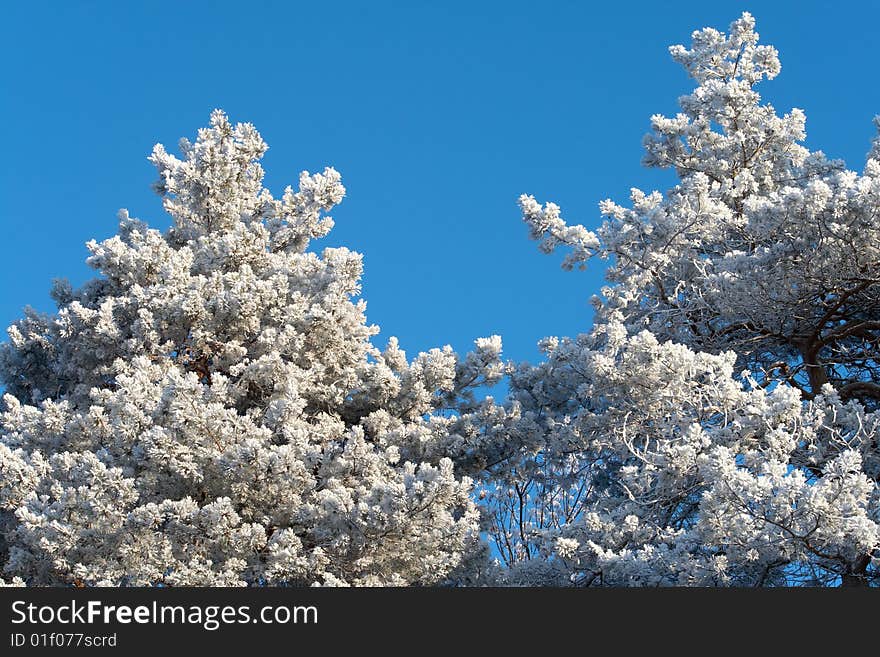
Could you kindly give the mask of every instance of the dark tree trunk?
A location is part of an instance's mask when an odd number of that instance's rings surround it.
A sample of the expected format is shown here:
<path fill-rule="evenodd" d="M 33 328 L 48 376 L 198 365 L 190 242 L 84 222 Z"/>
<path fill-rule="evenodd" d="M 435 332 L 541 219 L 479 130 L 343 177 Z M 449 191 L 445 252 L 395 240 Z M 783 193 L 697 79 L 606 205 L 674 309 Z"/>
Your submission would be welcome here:
<path fill-rule="evenodd" d="M 817 396 L 821 391 L 821 387 L 828 382 L 827 376 L 824 365 L 819 360 L 818 355 L 819 345 L 813 343 L 806 344 L 801 347 L 801 353 L 807 372 L 809 379 L 810 393 Z"/>
<path fill-rule="evenodd" d="M 868 582 L 866 575 L 867 567 L 870 562 L 870 555 L 862 555 L 847 570 L 842 576 L 841 587 L 868 587 Z"/>

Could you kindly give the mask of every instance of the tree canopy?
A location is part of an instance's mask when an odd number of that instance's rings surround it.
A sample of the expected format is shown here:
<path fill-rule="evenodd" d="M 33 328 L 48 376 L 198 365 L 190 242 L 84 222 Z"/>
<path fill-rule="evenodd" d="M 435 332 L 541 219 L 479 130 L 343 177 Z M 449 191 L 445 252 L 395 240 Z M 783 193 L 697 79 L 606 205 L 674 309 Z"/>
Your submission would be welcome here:
<path fill-rule="evenodd" d="M 181 140 L 178 157 L 157 144 L 150 159 L 160 173 L 156 188 L 174 224 L 163 233 L 121 211 L 118 235 L 88 245 L 96 277 L 77 290 L 61 280 L 53 289 L 57 313 L 26 312 L 0 349 L 0 378 L 6 390 L 0 414 L 0 552 L 6 583 L 36 585 L 404 585 L 681 586 L 878 585 L 880 569 L 880 136 L 860 173 L 805 147 L 805 115 L 797 108 L 781 116 L 756 90 L 782 70 L 776 49 L 759 43 L 753 18 L 746 12 L 724 33 L 709 27 L 692 33 L 692 45 L 669 48 L 696 84 L 674 117 L 655 115 L 644 141 L 646 167 L 673 168 L 678 182 L 664 193 L 632 190 L 628 206 L 605 200 L 598 229 L 566 223 L 558 205 L 520 196 L 521 215 L 542 251 L 564 250 L 567 270 L 609 261 L 593 327 L 578 337 L 546 337 L 540 364 L 503 362 L 499 336 L 480 338 L 466 356 L 444 346 L 408 359 L 395 337 L 378 349 L 360 292 L 361 256 L 346 249 L 313 247 L 334 225 L 328 213 L 346 194 L 337 171 L 307 172 L 277 200 L 264 186 L 260 159 L 268 147 L 251 124 L 233 125 L 219 109 L 193 142 Z M 507 386 L 503 400 L 484 394 L 499 381 Z"/>

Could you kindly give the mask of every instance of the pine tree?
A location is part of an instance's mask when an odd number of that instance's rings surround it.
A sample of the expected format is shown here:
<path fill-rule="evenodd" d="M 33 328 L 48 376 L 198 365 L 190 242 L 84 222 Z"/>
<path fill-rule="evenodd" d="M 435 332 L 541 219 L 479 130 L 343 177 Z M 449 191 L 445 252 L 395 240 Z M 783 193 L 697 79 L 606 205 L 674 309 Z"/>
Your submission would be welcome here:
<path fill-rule="evenodd" d="M 90 244 L 88 264 L 100 274 L 77 291 L 61 281 L 52 290 L 59 310 L 50 316 L 32 312 L 11 327 L 0 356 L 0 376 L 6 388 L 0 427 L 0 489 L 7 578 L 33 585 L 383 585 L 436 584 L 461 574 L 460 565 L 480 563 L 479 514 L 471 498 L 471 480 L 455 473 L 450 458 L 408 461 L 405 441 L 417 441 L 426 455 L 434 443 L 445 445 L 458 419 L 442 409 L 473 397 L 473 388 L 499 379 L 499 338 L 480 339 L 477 350 L 462 360 L 449 348 L 432 350 L 409 362 L 393 337 L 382 352 L 371 345 L 379 328 L 366 324 L 364 300 L 357 300 L 363 259 L 345 248 L 307 249 L 313 240 L 326 235 L 334 223 L 325 213 L 342 200 L 345 191 L 336 170 L 301 175 L 297 192 L 288 187 L 279 201 L 263 188 L 259 161 L 268 147 L 251 124 L 233 124 L 218 110 L 194 143 L 182 139 L 179 159 L 157 144 L 150 159 L 161 176 L 156 186 L 174 225 L 164 234 L 121 211 L 118 236 Z"/>
<path fill-rule="evenodd" d="M 601 297 L 595 299 L 596 328 L 575 339 L 545 340 L 546 363 L 518 368 L 511 381 L 510 436 L 528 436 L 518 457 L 497 469 L 493 497 L 496 542 L 511 565 L 510 580 L 543 583 L 671 585 L 868 584 L 880 578 L 880 150 L 878 137 L 861 175 L 803 146 L 805 115 L 797 109 L 781 117 L 760 99 L 756 86 L 781 72 L 776 49 L 759 43 L 753 18 L 747 13 L 731 25 L 728 35 L 710 28 L 694 32 L 692 47 L 672 46 L 671 53 L 698 86 L 679 100 L 682 112 L 671 118 L 655 115 L 644 143 L 646 166 L 674 168 L 679 181 L 666 195 L 632 189 L 630 208 L 606 200 L 599 206 L 606 220 L 596 232 L 564 222 L 558 205 L 521 196 L 522 216 L 545 253 L 563 247 L 569 270 L 594 258 L 611 259 Z"/>

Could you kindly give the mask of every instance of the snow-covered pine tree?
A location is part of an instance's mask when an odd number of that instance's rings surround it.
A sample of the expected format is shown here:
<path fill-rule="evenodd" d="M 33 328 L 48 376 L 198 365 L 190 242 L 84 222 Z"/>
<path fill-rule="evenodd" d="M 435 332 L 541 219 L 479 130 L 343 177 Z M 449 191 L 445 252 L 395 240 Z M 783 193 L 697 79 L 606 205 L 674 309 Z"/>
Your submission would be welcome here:
<path fill-rule="evenodd" d="M 501 374 L 499 338 L 477 340 L 477 350 L 460 360 L 450 348 L 434 349 L 409 362 L 393 337 L 382 352 L 371 346 L 377 327 L 365 323 L 365 303 L 358 299 L 362 257 L 344 248 L 306 250 L 312 240 L 326 235 L 333 225 L 326 212 L 344 198 L 338 172 L 301 173 L 298 191 L 288 188 L 278 201 L 262 186 L 260 159 L 267 147 L 252 125 L 232 125 L 220 110 L 194 142 L 180 141 L 180 160 L 158 144 L 150 158 L 160 174 L 157 188 L 174 225 L 164 234 L 121 212 L 119 234 L 100 243 L 90 242 L 88 262 L 100 275 L 75 291 L 66 283 L 55 284 L 56 314 L 31 312 L 9 329 L 10 341 L 0 351 L 0 378 L 7 389 L 0 416 L 0 514 L 2 514 L 3 561 L 5 579 L 31 585 L 437 585 L 456 572 L 461 563 L 479 563 L 479 515 L 471 496 L 471 482 L 436 450 L 431 462 L 407 461 L 406 454 L 430 454 L 435 443 L 444 451 L 460 418 L 442 411 L 451 405 L 473 404 L 472 388 L 495 381 Z"/>
<path fill-rule="evenodd" d="M 698 84 L 694 92 L 680 98 L 681 113 L 672 118 L 655 115 L 645 143 L 645 165 L 674 168 L 680 182 L 665 195 L 632 190 L 631 209 L 606 200 L 599 206 L 607 219 L 596 232 L 563 221 L 558 205 L 521 196 L 522 215 L 544 251 L 568 248 L 564 266 L 570 269 L 592 258 L 611 259 L 593 331 L 574 339 L 546 339 L 546 363 L 519 367 L 512 377 L 507 434 L 526 445 L 520 456 L 496 468 L 491 498 L 495 543 L 511 565 L 508 580 L 521 583 L 641 585 L 871 584 L 880 581 L 880 210 L 880 138 L 876 139 L 861 175 L 803 146 L 805 115 L 797 109 L 781 117 L 759 98 L 757 84 L 781 71 L 776 49 L 759 44 L 753 18 L 747 13 L 731 25 L 728 35 L 710 28 L 694 32 L 692 48 L 673 46 L 670 53 Z"/>

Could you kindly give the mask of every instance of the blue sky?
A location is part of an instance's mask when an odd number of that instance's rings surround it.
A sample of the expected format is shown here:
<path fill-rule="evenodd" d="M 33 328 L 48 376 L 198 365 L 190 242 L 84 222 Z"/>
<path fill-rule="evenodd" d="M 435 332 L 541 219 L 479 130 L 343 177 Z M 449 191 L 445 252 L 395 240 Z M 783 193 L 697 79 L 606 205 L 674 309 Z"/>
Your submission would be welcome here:
<path fill-rule="evenodd" d="M 41 310 L 53 309 L 47 293 L 52 277 L 67 277 L 77 285 L 89 278 L 84 242 L 114 235 L 119 207 L 159 228 L 169 223 L 149 185 L 156 175 L 146 158 L 156 141 L 175 149 L 180 136 L 192 137 L 216 106 L 225 109 L 234 121 L 252 121 L 271 147 L 264 160 L 267 187 L 278 193 L 304 169 L 315 171 L 331 164 L 341 172 L 349 195 L 333 214 L 337 228 L 317 246 L 347 246 L 365 254 L 364 292 L 370 321 L 383 327 L 379 341 L 396 334 L 409 353 L 448 343 L 465 351 L 476 336 L 502 334 L 508 358 L 535 360 L 535 342 L 545 335 L 573 335 L 590 327 L 589 297 L 602 285 L 602 263 L 587 272 L 563 273 L 558 258 L 540 255 L 520 220 L 515 200 L 523 191 L 559 203 L 568 219 L 593 227 L 598 223 L 597 202 L 609 197 L 625 202 L 630 186 L 666 189 L 673 177 L 640 167 L 640 142 L 652 113 L 675 113 L 675 99 L 693 86 L 665 50 L 670 43 L 689 43 L 690 31 L 708 25 L 723 29 L 745 9 L 755 14 L 763 41 L 781 50 L 783 74 L 760 89 L 781 113 L 797 106 L 807 111 L 808 144 L 861 169 L 873 132 L 871 117 L 880 112 L 880 89 L 876 75 L 876 3 L 772 2 L 385 2 L 57 2 L 6 3 L 0 34 L 4 151 L 0 173 L 0 285 L 0 325 L 8 326 L 28 303 Z"/>

